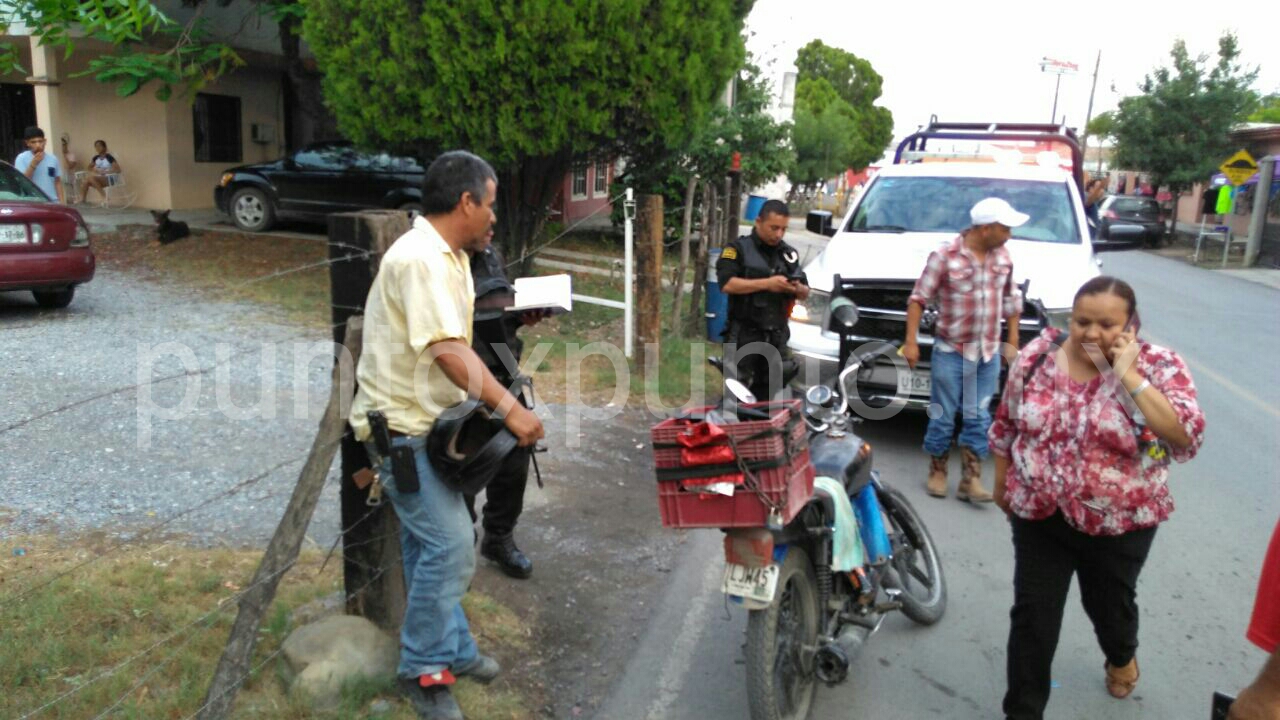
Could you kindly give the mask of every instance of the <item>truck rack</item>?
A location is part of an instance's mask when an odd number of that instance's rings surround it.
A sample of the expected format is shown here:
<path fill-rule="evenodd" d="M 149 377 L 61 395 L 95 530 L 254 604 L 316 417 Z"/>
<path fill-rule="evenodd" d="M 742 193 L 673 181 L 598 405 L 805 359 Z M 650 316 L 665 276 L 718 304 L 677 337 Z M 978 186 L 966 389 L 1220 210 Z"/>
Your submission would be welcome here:
<path fill-rule="evenodd" d="M 1083 154 L 1073 129 L 1065 125 L 1013 123 L 945 123 L 938 121 L 936 116 L 932 116 L 928 125 L 906 137 L 898 146 L 895 153 L 894 164 L 901 164 L 905 153 L 923 151 L 929 140 L 1020 141 L 1046 141 L 1065 144 L 1070 149 L 1072 158 L 1072 175 L 1079 191 L 1083 194 Z"/>

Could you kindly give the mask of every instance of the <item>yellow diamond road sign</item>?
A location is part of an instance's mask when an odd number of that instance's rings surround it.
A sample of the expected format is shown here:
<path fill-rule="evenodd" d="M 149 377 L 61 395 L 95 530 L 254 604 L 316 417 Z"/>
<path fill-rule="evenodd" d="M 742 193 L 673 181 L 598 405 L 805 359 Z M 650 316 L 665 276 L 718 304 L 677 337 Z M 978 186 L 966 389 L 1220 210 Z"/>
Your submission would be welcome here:
<path fill-rule="evenodd" d="M 1258 165 L 1252 156 L 1245 150 L 1240 150 L 1224 162 L 1219 168 L 1233 186 L 1238 186 L 1258 171 Z"/>

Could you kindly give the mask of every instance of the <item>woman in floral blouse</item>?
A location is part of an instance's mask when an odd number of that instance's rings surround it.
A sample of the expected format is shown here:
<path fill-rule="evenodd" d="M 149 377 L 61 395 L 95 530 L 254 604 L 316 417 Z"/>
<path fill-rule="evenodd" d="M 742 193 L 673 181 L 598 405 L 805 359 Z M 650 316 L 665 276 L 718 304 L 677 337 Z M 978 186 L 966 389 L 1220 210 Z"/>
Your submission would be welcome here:
<path fill-rule="evenodd" d="M 1076 294 L 1068 334 L 1049 329 L 1025 347 L 1010 370 L 1004 397 L 988 436 L 995 459 L 995 501 L 1010 515 L 1015 553 L 1015 593 L 1007 655 L 1008 690 L 1002 707 L 1007 718 L 1041 719 L 1050 695 L 1050 671 L 1072 575 L 1078 575 L 1083 607 L 1090 618 L 1105 658 L 1105 685 L 1114 698 L 1127 698 L 1138 682 L 1136 583 L 1158 526 L 1174 509 L 1167 485 L 1170 461 L 1190 461 L 1202 442 L 1205 423 L 1190 374 L 1178 354 L 1137 339 L 1136 297 L 1128 283 L 1105 275 L 1087 282 Z"/>

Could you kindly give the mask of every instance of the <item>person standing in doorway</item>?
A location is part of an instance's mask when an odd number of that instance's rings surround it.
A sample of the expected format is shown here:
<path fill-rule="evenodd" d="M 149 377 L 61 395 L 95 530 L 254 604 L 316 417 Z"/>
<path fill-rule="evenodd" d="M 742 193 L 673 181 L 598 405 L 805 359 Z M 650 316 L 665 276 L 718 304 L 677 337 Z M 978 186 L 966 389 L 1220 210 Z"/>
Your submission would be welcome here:
<path fill-rule="evenodd" d="M 61 166 L 56 156 L 46 151 L 47 140 L 42 129 L 35 126 L 27 127 L 24 133 L 24 141 L 28 149 L 18 155 L 14 162 L 14 167 L 35 183 L 50 200 L 55 200 L 59 203 L 65 203 Z"/>
<path fill-rule="evenodd" d="M 955 494 L 960 501 L 991 502 L 992 496 L 982 484 L 982 462 L 988 455 L 987 433 L 991 422 L 990 404 L 999 380 L 999 354 L 1003 352 L 1008 363 L 1017 355 L 1018 331 L 1022 299 L 1012 280 L 1013 263 L 1005 246 L 1014 229 L 1030 219 L 1000 198 L 979 200 L 970 210 L 971 226 L 953 240 L 931 253 L 908 301 L 906 336 L 900 353 L 912 369 L 921 360 L 917 334 L 926 309 L 936 305 L 937 313 L 931 362 L 931 404 L 923 447 L 931 459 L 925 491 L 933 497 L 946 497 L 948 489 L 947 473 L 957 411 L 963 414 L 959 441 L 962 457 L 962 477 Z M 1002 317 L 1008 326 L 1007 341 L 1002 347 L 999 334 Z"/>

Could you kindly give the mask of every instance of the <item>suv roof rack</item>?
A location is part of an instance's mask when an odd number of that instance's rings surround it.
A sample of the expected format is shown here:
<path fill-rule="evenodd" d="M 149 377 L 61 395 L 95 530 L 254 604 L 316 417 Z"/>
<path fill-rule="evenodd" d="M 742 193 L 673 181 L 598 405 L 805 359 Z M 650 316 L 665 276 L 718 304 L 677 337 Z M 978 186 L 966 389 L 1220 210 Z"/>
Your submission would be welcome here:
<path fill-rule="evenodd" d="M 897 147 L 894 158 L 894 164 L 901 164 L 905 152 L 923 151 L 929 139 L 949 140 L 1006 141 L 1047 141 L 1066 144 L 1071 151 L 1072 161 L 1072 175 L 1079 191 L 1083 194 L 1083 155 L 1074 130 L 1064 124 L 992 123 L 942 123 L 934 115 L 927 126 L 906 137 Z"/>

